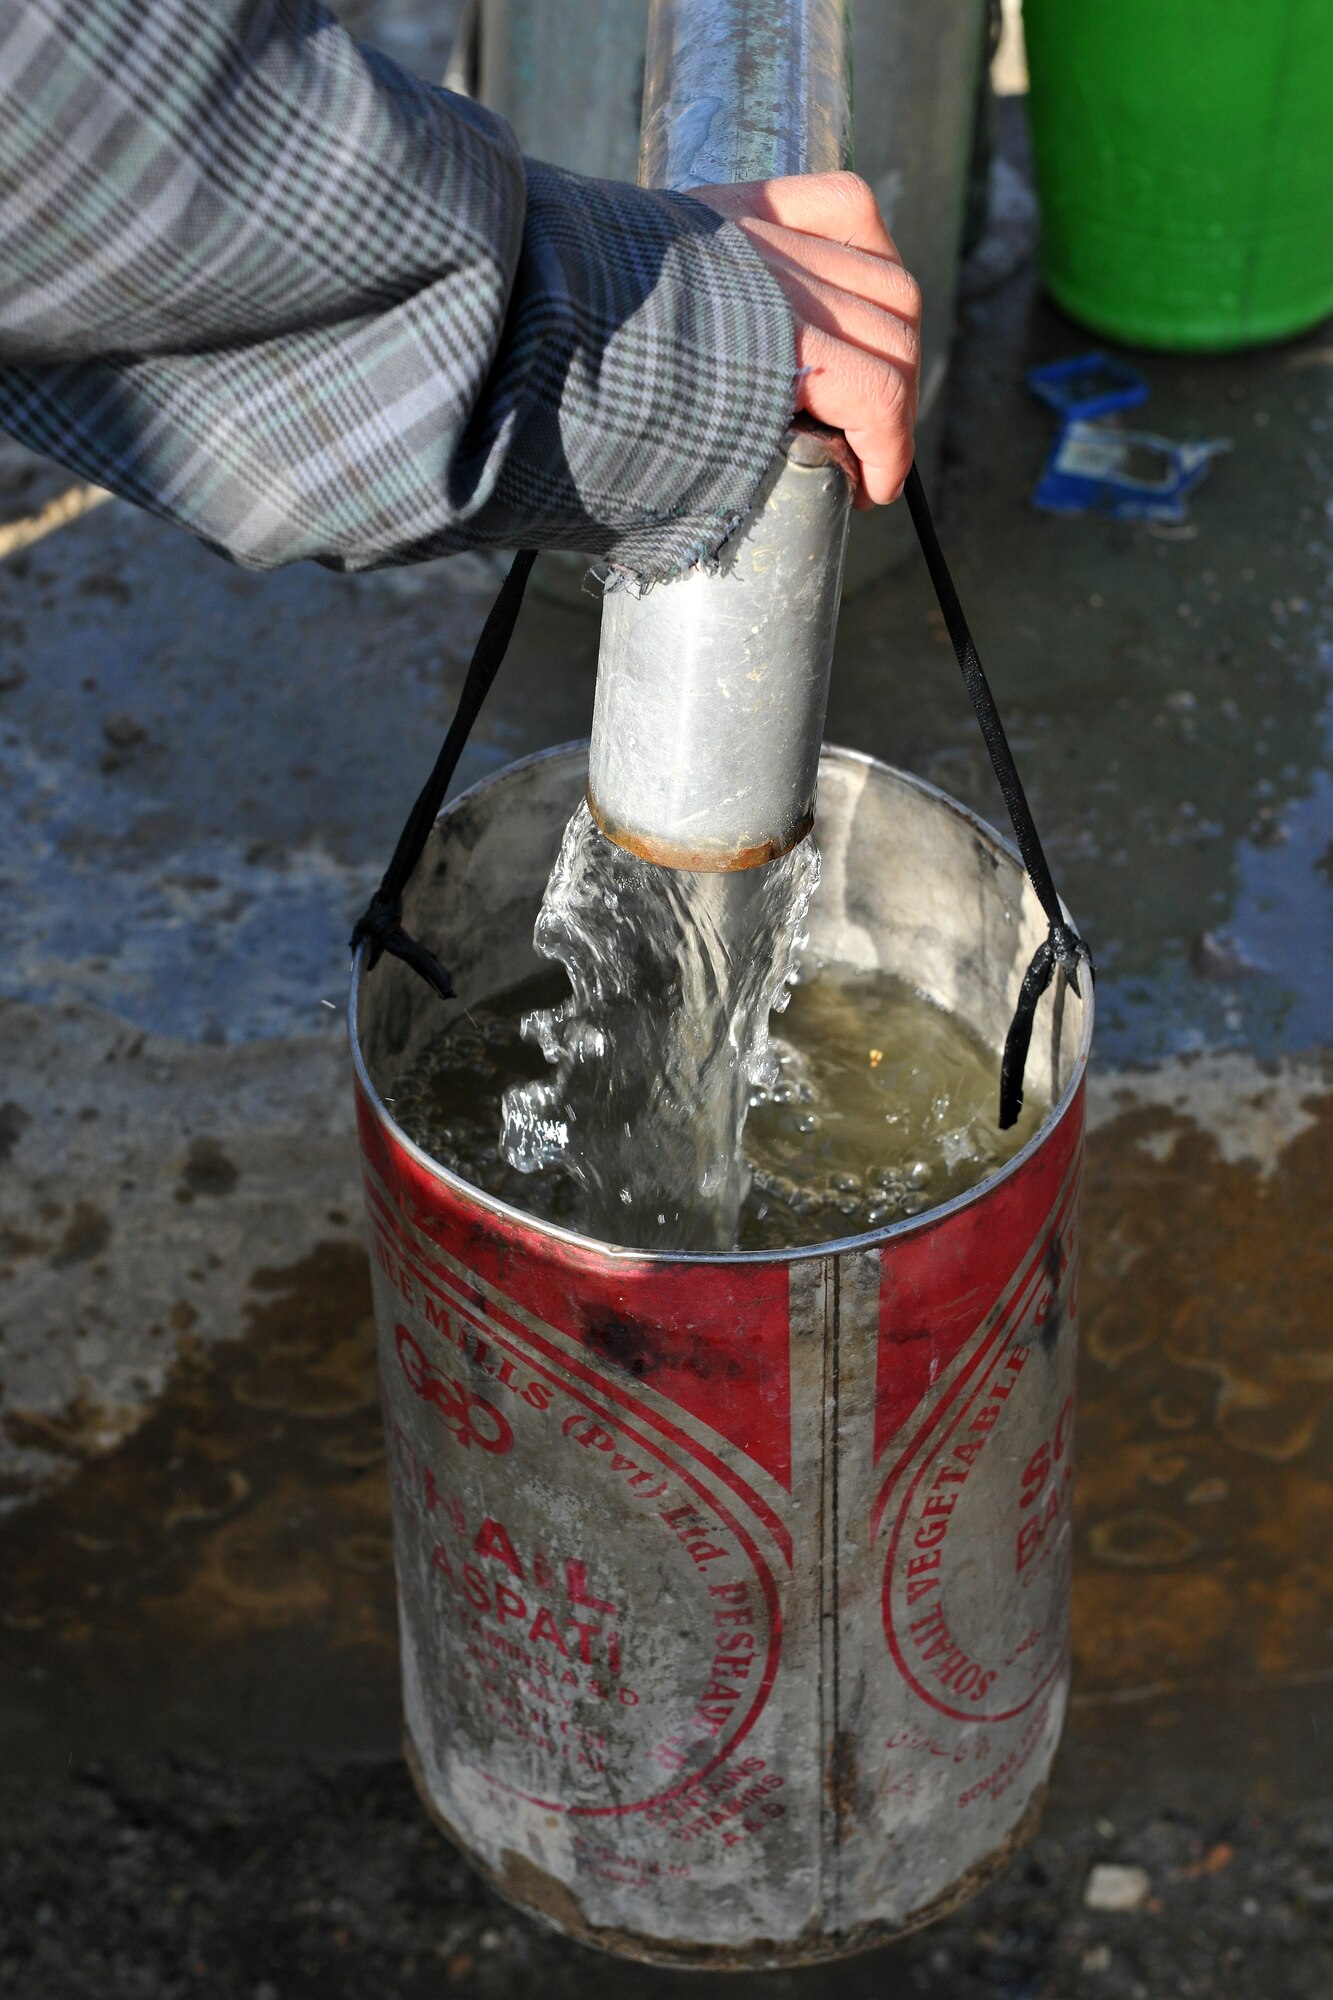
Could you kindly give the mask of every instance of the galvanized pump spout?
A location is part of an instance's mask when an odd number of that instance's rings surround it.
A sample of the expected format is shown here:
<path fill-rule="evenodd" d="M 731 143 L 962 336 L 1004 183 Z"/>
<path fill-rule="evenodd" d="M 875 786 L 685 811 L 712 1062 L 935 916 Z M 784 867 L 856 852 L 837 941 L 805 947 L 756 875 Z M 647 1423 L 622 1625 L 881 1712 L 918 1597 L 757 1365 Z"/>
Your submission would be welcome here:
<path fill-rule="evenodd" d="M 791 849 L 811 828 L 849 516 L 849 482 L 823 437 L 793 430 L 763 480 L 756 508 L 722 550 L 718 566 L 637 592 L 614 591 L 604 604 L 590 760 L 589 804 L 599 826 L 613 841 L 663 866 L 718 872 L 751 868 Z M 649 13 L 639 183 L 677 189 L 837 169 L 846 163 L 850 129 L 844 0 L 653 0 Z"/>

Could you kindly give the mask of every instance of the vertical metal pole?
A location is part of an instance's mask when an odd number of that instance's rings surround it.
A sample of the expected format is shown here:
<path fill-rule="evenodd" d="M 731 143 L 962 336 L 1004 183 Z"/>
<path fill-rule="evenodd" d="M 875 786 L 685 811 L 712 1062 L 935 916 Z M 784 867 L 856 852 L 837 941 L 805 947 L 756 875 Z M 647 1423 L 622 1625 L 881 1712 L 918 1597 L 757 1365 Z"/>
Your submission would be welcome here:
<path fill-rule="evenodd" d="M 718 871 L 753 867 L 789 849 L 811 826 L 851 499 L 847 479 L 820 436 L 793 431 L 772 464 L 751 514 L 721 552 L 718 564 L 644 592 L 615 591 L 604 605 L 590 765 L 590 806 L 604 833 L 660 865 Z M 639 182 L 680 189 L 839 168 L 847 159 L 850 125 L 844 0 L 652 0 L 649 16 Z"/>

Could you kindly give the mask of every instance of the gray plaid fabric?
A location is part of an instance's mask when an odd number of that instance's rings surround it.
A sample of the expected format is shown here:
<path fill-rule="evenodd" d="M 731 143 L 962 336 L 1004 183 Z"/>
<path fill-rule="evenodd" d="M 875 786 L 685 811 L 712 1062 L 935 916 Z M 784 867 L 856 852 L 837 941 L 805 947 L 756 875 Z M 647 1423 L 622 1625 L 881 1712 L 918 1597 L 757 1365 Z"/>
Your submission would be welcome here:
<path fill-rule="evenodd" d="M 504 123 L 355 43 L 314 0 L 0 0 L 0 428 L 81 474 L 190 529 L 237 562 L 263 569 L 306 556 L 346 570 L 403 563 L 479 545 L 567 547 L 602 556 L 643 576 L 667 574 L 714 548 L 749 500 L 790 414 L 795 340 L 783 297 L 740 233 L 689 199 L 576 177 L 522 157 Z"/>

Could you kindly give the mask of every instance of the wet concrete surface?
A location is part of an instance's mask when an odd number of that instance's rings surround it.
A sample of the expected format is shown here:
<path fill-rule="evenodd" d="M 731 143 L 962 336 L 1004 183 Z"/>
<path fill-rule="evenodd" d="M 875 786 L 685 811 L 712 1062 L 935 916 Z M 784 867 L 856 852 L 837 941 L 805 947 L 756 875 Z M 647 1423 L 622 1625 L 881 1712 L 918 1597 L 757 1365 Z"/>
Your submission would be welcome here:
<path fill-rule="evenodd" d="M 498 572 L 479 557 L 353 581 L 306 569 L 250 578 L 115 502 L 0 559 L 0 810 L 5 820 L 0 1108 L 0 1825 L 0 1980 L 26 1996 L 482 1992 L 569 1992 L 626 1976 L 499 1909 L 421 1819 L 400 1773 L 392 1574 L 342 1028 L 347 935 L 434 750 Z M 1050 422 L 1022 385 L 1026 366 L 1095 344 L 1042 301 L 1028 266 L 968 305 L 956 355 L 940 520 L 1060 881 L 1101 962 L 1087 1195 L 1073 1707 L 1044 1840 L 977 1904 L 905 1946 L 842 1972 L 764 1977 L 766 1993 L 1312 1995 L 1329 1989 L 1330 1874 L 1329 1319 L 1333 826 L 1328 709 L 1333 648 L 1333 327 L 1274 351 L 1225 359 L 1139 357 L 1154 391 L 1144 419 L 1169 434 L 1234 439 L 1178 529 L 1050 519 L 1028 507 Z M 926 581 L 913 565 L 844 607 L 828 734 L 920 771 L 995 820 L 1002 812 Z M 597 638 L 594 616 L 534 598 L 459 782 L 587 730 Z M 68 476 L 0 444 L 0 531 L 68 490 Z M 1149 1900 L 1115 1917 L 1083 1909 L 1088 1868 L 1107 1859 L 1147 1868 Z M 683 1976 L 634 1973 L 637 1991 L 685 1990 Z"/>

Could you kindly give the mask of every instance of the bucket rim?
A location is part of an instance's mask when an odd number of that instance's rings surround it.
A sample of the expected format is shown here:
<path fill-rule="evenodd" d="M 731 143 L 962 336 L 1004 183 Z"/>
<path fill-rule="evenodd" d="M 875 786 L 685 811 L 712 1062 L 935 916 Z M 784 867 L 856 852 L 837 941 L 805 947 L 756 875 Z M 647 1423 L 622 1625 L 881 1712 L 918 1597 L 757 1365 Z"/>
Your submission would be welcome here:
<path fill-rule="evenodd" d="M 783 1248 L 717 1252 L 667 1251 L 614 1244 L 542 1218 L 494 1196 L 438 1162 L 403 1131 L 374 1084 L 360 1048 L 358 1002 L 368 945 L 363 941 L 352 958 L 347 1026 L 354 1075 L 378 1124 L 432 1181 L 501 1222 L 531 1231 L 561 1248 L 614 1267 L 663 1268 L 787 1264 L 868 1251 L 918 1235 L 979 1202 L 1020 1172 L 1053 1137 L 1071 1111 L 1086 1079 L 1096 1009 L 1092 979 L 1086 979 L 1079 1043 L 1066 1085 L 1029 1140 L 1003 1165 L 967 1191 L 909 1217 L 853 1235 Z M 1009 861 L 1029 888 L 1018 848 L 992 825 L 931 782 L 862 751 L 825 742 L 819 758 L 880 773 L 941 806 Z M 497 788 L 537 764 L 586 755 L 590 742 L 585 738 L 546 747 L 500 767 L 449 799 L 437 816 L 432 832 L 481 794 Z M 1061 898 L 1061 912 L 1072 924 L 1072 916 Z"/>

